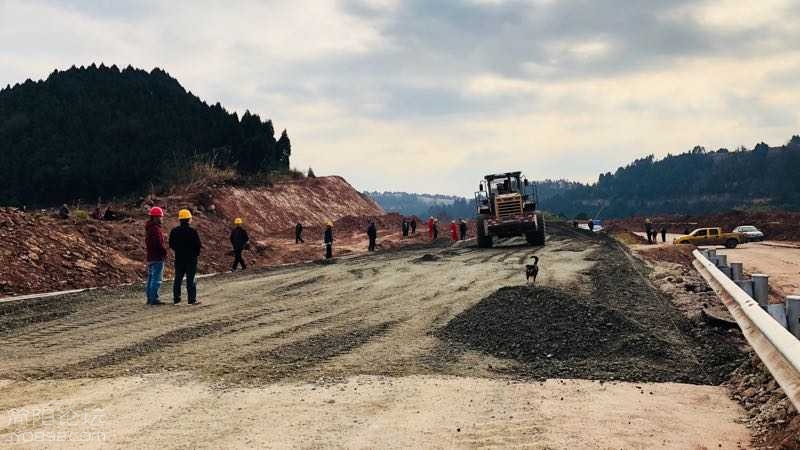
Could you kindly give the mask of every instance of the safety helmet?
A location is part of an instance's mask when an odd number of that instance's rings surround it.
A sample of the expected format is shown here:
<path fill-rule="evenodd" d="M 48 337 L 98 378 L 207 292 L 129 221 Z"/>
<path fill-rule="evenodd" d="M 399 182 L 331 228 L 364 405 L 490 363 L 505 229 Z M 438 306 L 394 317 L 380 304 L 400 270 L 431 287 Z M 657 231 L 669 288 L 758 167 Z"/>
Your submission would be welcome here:
<path fill-rule="evenodd" d="M 150 209 L 148 213 L 150 217 L 163 217 L 164 213 L 163 209 L 157 206 L 155 206 Z"/>
<path fill-rule="evenodd" d="M 243 222 L 244 221 L 240 218 L 236 218 L 234 221 L 234 224 L 237 225 L 241 225 Z"/>
<path fill-rule="evenodd" d="M 191 213 L 188 209 L 181 209 L 178 214 L 178 218 L 181 220 L 191 219 L 192 218 L 192 214 Z"/>
<path fill-rule="evenodd" d="M 331 227 L 333 226 L 333 222 L 331 220 L 327 220 L 325 223 L 326 226 Z"/>

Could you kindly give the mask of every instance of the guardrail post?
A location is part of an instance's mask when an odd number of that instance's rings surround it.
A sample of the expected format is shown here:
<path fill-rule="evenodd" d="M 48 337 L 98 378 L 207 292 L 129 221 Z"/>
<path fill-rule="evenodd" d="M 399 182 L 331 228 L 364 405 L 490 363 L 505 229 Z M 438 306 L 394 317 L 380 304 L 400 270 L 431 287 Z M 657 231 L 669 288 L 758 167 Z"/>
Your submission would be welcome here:
<path fill-rule="evenodd" d="M 786 312 L 785 306 L 784 302 L 779 304 L 768 304 L 768 311 L 771 316 L 784 328 L 788 328 Z"/>
<path fill-rule="evenodd" d="M 759 304 L 762 308 L 766 310 L 769 303 L 768 275 L 764 274 L 752 274 L 753 284 L 753 297 Z"/>
<path fill-rule="evenodd" d="M 800 295 L 791 295 L 786 297 L 786 312 L 788 328 L 793 335 L 799 339 L 800 339 Z"/>
<path fill-rule="evenodd" d="M 732 277 L 731 277 L 734 281 L 742 279 L 743 275 L 743 264 L 740 262 L 731 262 L 730 264 L 732 275 Z"/>
<path fill-rule="evenodd" d="M 717 264 L 715 264 L 719 267 L 722 267 L 727 266 L 727 255 L 718 255 L 716 256 L 717 260 Z"/>
<path fill-rule="evenodd" d="M 732 271 L 731 267 L 727 266 L 723 266 L 719 267 L 720 271 L 724 273 L 727 277 L 733 279 L 732 275 Z"/>
<path fill-rule="evenodd" d="M 705 250 L 706 253 L 709 258 L 716 256 L 716 249 L 712 249 L 710 248 Z"/>
<path fill-rule="evenodd" d="M 741 279 L 739 280 L 735 280 L 736 284 L 751 298 L 753 298 L 753 280 L 749 279 Z"/>
<path fill-rule="evenodd" d="M 775 320 L 761 305 L 743 291 L 738 285 L 745 284 L 741 279 L 738 283 L 729 279 L 707 258 L 696 249 L 693 253 L 696 259 L 695 265 L 703 277 L 720 296 L 722 301 L 736 321 L 745 337 L 796 409 L 800 409 L 800 340 Z M 768 294 L 767 276 L 762 276 L 759 286 L 762 293 Z M 781 311 L 786 316 L 786 310 L 779 305 L 773 305 L 772 310 L 780 316 Z M 793 313 L 797 303 L 793 302 Z"/>

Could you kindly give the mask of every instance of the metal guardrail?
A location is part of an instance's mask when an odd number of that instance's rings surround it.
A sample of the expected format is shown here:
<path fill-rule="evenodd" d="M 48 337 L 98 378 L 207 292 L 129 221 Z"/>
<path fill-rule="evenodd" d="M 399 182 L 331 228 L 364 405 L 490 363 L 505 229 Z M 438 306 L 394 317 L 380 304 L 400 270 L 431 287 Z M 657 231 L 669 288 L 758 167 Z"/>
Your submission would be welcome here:
<path fill-rule="evenodd" d="M 733 281 L 721 271 L 699 251 L 695 250 L 693 254 L 696 260 L 695 266 L 708 283 L 717 293 L 741 329 L 746 339 L 795 407 L 800 410 L 800 341 L 771 317 L 764 309 Z"/>

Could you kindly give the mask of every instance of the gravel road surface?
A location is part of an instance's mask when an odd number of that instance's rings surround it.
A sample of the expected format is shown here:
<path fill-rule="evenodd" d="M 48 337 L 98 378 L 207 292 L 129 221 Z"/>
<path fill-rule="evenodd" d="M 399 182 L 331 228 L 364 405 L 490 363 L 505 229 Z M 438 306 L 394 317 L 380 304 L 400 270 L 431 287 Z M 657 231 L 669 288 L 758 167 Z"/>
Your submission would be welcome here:
<path fill-rule="evenodd" d="M 380 253 L 325 265 L 313 264 L 202 279 L 199 289 L 203 306 L 147 307 L 139 290 L 97 290 L 68 297 L 0 303 L 0 442 L 20 442 L 27 433 L 86 429 L 53 421 L 20 420 L 21 412 L 101 410 L 104 420 L 89 427 L 104 434 L 102 439 L 80 443 L 85 446 L 226 448 L 243 447 L 423 447 L 640 448 L 644 447 L 689 448 L 747 445 L 749 431 L 735 420 L 742 412 L 716 385 L 740 355 L 730 342 L 685 320 L 646 282 L 641 264 L 607 238 L 553 226 L 547 246 L 537 249 L 513 240 L 489 250 L 432 247 Z M 524 265 L 534 253 L 542 258 L 537 287 L 525 287 Z M 72 446 L 76 443 L 34 440 L 20 445 L 35 448 Z"/>

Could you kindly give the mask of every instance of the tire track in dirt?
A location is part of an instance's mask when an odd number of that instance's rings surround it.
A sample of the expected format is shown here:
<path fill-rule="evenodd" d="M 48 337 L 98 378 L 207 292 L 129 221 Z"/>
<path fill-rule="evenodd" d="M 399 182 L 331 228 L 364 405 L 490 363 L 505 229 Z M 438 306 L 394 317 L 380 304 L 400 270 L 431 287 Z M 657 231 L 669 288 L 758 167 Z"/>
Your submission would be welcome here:
<path fill-rule="evenodd" d="M 384 322 L 379 324 L 352 329 L 349 325 L 313 335 L 305 339 L 279 346 L 269 350 L 252 353 L 245 356 L 241 361 L 245 365 L 237 370 L 237 376 L 241 376 L 250 380 L 257 379 L 262 379 L 266 381 L 278 381 L 321 364 L 338 355 L 348 353 L 362 346 L 372 339 L 385 334 L 394 326 L 397 322 Z"/>

